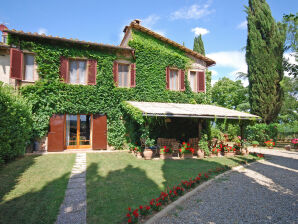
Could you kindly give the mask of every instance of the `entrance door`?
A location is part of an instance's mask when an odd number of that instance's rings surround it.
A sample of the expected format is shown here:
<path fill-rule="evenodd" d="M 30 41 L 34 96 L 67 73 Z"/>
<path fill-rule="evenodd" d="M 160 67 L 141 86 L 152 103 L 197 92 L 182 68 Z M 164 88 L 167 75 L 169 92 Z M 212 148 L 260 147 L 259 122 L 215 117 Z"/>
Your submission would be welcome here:
<path fill-rule="evenodd" d="M 66 133 L 65 131 L 66 137 L 66 149 L 70 149 L 91 148 L 91 123 L 92 115 L 66 115 Z"/>

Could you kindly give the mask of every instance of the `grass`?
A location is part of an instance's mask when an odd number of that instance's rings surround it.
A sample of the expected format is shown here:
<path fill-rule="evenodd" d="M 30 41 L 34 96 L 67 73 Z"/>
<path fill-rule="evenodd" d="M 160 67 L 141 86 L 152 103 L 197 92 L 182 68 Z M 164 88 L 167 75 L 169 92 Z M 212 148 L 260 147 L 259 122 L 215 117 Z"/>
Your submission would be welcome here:
<path fill-rule="evenodd" d="M 75 154 L 64 154 L 62 155 L 27 156 L 12 162 L 6 165 L 0 169 L 0 223 L 55 223 L 59 210 L 59 208 L 63 200 L 69 177 L 73 164 L 74 164 Z"/>
<path fill-rule="evenodd" d="M 196 176 L 199 172 L 203 173 L 220 166 L 226 165 L 231 166 L 235 166 L 244 161 L 252 160 L 253 156 L 240 156 L 228 158 L 224 157 L 220 158 L 211 158 L 200 160 L 193 159 L 187 160 L 150 160 L 146 161 L 137 159 L 132 155 L 128 153 L 106 153 L 96 154 L 92 153 L 87 155 L 87 218 L 87 223 L 117 223 L 124 222 L 128 207 L 136 208 L 140 205 L 147 205 L 152 198 L 158 197 L 161 191 L 169 187 L 179 184 L 181 180 L 187 180 Z"/>

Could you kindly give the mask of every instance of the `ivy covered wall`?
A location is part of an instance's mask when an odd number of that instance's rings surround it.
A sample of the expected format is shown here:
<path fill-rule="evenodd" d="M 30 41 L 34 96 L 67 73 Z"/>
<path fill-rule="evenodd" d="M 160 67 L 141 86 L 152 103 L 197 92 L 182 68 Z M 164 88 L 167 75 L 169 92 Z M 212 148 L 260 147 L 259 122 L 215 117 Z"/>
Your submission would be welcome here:
<path fill-rule="evenodd" d="M 41 137 L 46 135 L 48 131 L 49 117 L 54 114 L 106 113 L 108 118 L 108 144 L 120 149 L 127 142 L 133 141 L 136 137 L 142 119 L 137 111 L 135 114 L 135 119 L 128 114 L 132 114 L 126 104 L 121 102 L 128 100 L 136 101 L 176 102 L 177 103 L 210 103 L 210 85 L 206 85 L 206 94 L 202 93 L 193 93 L 186 78 L 186 90 L 182 92 L 166 90 L 166 85 L 165 70 L 167 66 L 172 66 L 181 69 L 188 69 L 192 62 L 182 51 L 153 37 L 138 31 L 134 30 L 129 45 L 135 49 L 135 59 L 126 56 L 114 50 L 109 51 L 92 47 L 58 42 L 51 42 L 41 39 L 34 39 L 26 37 L 9 34 L 9 44 L 13 44 L 27 50 L 35 53 L 35 59 L 38 66 L 38 72 L 40 79 L 35 84 L 21 87 L 21 93 L 32 102 L 33 107 L 34 123 L 33 129 L 35 137 Z M 96 59 L 98 63 L 97 82 L 95 86 L 77 85 L 72 85 L 61 82 L 59 75 L 60 59 L 61 56 L 68 57 L 80 57 Z M 136 88 L 116 88 L 113 81 L 113 61 L 121 57 L 136 63 Z M 137 118 L 139 121 L 135 122 Z M 208 83 L 208 77 L 206 79 Z"/>

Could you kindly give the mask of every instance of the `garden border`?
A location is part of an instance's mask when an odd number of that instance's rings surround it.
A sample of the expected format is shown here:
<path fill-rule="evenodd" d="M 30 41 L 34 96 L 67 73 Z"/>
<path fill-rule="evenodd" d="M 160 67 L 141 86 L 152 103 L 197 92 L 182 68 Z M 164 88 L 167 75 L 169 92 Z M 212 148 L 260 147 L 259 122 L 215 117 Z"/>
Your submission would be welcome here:
<path fill-rule="evenodd" d="M 176 207 L 184 202 L 184 201 L 192 196 L 199 191 L 203 189 L 212 183 L 213 183 L 213 181 L 225 175 L 229 174 L 242 168 L 244 168 L 258 162 L 262 161 L 263 160 L 259 160 L 245 165 L 241 165 L 234 167 L 231 168 L 231 170 L 229 170 L 223 173 L 218 175 L 211 179 L 201 184 L 189 192 L 182 196 L 177 200 L 168 205 L 145 222 L 145 224 L 152 224 L 160 218 L 166 215 L 172 210 Z"/>

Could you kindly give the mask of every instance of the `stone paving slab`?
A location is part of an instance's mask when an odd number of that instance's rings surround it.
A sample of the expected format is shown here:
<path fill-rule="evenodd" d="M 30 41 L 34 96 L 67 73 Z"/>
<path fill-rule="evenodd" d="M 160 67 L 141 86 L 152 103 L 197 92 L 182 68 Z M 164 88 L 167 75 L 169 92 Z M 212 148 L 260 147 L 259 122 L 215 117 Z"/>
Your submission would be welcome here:
<path fill-rule="evenodd" d="M 86 153 L 77 153 L 75 163 L 72 170 L 71 174 L 66 191 L 64 200 L 60 208 L 59 214 L 57 218 L 56 224 L 70 224 L 74 223 L 79 224 L 86 224 L 86 212 L 87 208 L 86 195 Z"/>

